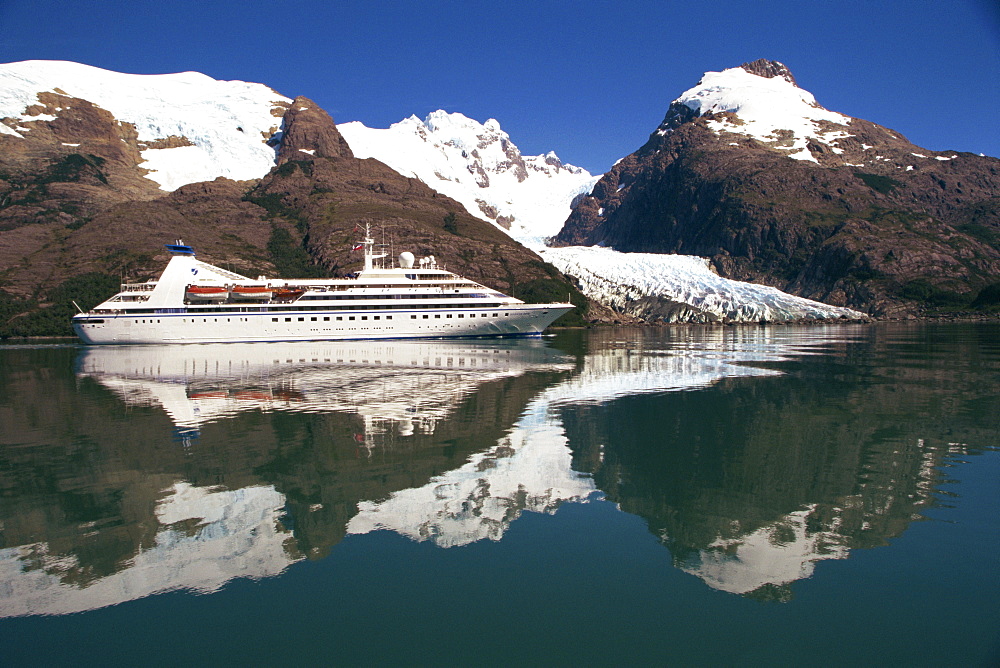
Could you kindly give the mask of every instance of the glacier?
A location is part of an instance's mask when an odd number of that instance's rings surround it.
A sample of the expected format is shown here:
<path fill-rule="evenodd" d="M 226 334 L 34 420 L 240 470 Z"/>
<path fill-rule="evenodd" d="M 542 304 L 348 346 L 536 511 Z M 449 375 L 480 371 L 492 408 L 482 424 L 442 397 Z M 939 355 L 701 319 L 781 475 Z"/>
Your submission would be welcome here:
<path fill-rule="evenodd" d="M 567 247 L 563 248 L 536 248 L 539 254 L 565 274 L 574 277 L 583 293 L 616 311 L 645 319 L 669 322 L 769 322 L 842 319 L 856 320 L 866 318 L 865 314 L 846 308 L 832 306 L 792 295 L 773 287 L 727 279 L 713 272 L 706 258 L 674 254 L 624 253 L 601 247 Z M 671 307 L 664 311 L 664 304 Z"/>

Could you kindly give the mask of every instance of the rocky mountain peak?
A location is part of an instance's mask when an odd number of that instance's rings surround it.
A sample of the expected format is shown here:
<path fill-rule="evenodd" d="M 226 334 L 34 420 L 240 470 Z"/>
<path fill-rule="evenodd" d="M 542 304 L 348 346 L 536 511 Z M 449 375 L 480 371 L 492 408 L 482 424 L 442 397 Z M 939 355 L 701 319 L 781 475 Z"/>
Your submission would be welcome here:
<path fill-rule="evenodd" d="M 782 63 L 761 58 L 751 62 L 743 63 L 740 67 L 750 73 L 761 77 L 768 78 L 781 77 L 793 85 L 797 85 L 794 77 L 789 69 Z"/>
<path fill-rule="evenodd" d="M 696 121 L 727 145 L 764 147 L 791 159 L 821 164 L 860 163 L 858 153 L 864 145 L 874 145 L 898 138 L 890 133 L 868 132 L 848 116 L 825 109 L 816 100 L 812 94 L 796 85 L 794 77 L 784 64 L 763 58 L 718 72 L 707 72 L 697 84 L 683 93 L 671 104 L 663 121 L 643 150 L 658 150 L 661 138 L 686 124 Z M 867 135 L 885 135 L 878 143 L 858 137 L 863 132 Z"/>
<path fill-rule="evenodd" d="M 276 162 L 280 165 L 292 160 L 300 160 L 312 157 L 355 157 L 350 147 L 338 130 L 332 118 L 313 101 L 303 96 L 297 96 L 283 116 L 282 131 L 272 140 L 278 147 Z"/>
<path fill-rule="evenodd" d="M 368 128 L 358 122 L 344 123 L 340 128 L 357 157 L 374 157 L 402 174 L 418 178 L 436 190 L 460 201 L 474 215 L 503 227 L 515 236 L 550 236 L 556 233 L 570 211 L 571 202 L 582 192 L 588 192 L 595 179 L 585 170 L 562 162 L 554 152 L 536 156 L 524 156 L 495 118 L 482 123 L 458 113 L 438 110 L 428 114 L 424 120 L 412 115 L 384 130 Z"/>

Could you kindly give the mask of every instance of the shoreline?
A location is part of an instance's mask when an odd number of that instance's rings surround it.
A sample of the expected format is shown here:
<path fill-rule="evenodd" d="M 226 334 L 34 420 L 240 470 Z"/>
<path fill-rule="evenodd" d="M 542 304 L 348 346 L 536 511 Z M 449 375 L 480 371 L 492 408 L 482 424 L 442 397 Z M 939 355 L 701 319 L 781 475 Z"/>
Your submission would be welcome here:
<path fill-rule="evenodd" d="M 829 319 L 808 319 L 777 321 L 728 321 L 724 320 L 705 322 L 653 322 L 617 320 L 612 322 L 604 321 L 591 322 L 584 326 L 550 326 L 545 332 L 620 327 L 667 328 L 672 327 L 772 327 L 880 324 L 889 323 L 978 322 L 1000 322 L 1000 312 L 983 314 L 949 314 L 876 318 L 856 319 L 841 318 Z M 86 345 L 75 336 L 61 336 L 15 337 L 0 338 L 0 345 L 53 344 Z M 353 339 L 359 341 L 365 341 L 370 339 Z M 198 345 L 196 344 L 177 344 L 181 345 Z M 433 340 L 447 340 L 443 338 Z"/>

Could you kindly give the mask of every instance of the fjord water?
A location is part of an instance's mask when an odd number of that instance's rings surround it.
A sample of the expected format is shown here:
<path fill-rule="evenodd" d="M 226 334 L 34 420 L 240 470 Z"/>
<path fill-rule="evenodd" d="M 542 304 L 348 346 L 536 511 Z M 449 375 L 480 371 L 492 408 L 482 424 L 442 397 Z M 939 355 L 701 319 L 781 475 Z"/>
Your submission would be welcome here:
<path fill-rule="evenodd" d="M 996 661 L 1000 539 L 1000 324 L 917 324 L 566 331 L 541 341 L 408 342 L 98 347 L 45 345 L 0 347 L 0 637 L 5 663 L 166 665 L 439 664 L 459 663 L 745 665 L 983 665 Z"/>

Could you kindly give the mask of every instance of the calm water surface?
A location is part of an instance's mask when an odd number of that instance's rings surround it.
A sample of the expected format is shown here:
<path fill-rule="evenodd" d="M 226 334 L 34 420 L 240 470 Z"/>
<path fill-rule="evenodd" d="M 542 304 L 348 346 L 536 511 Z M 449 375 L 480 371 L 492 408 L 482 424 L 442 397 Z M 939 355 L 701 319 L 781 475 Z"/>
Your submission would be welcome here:
<path fill-rule="evenodd" d="M 119 347 L 0 346 L 0 648 L 4 664 L 78 665 L 555 664 L 970 666 L 997 663 L 1000 603 L 1000 323 L 563 332 L 542 341 L 330 343 Z"/>

